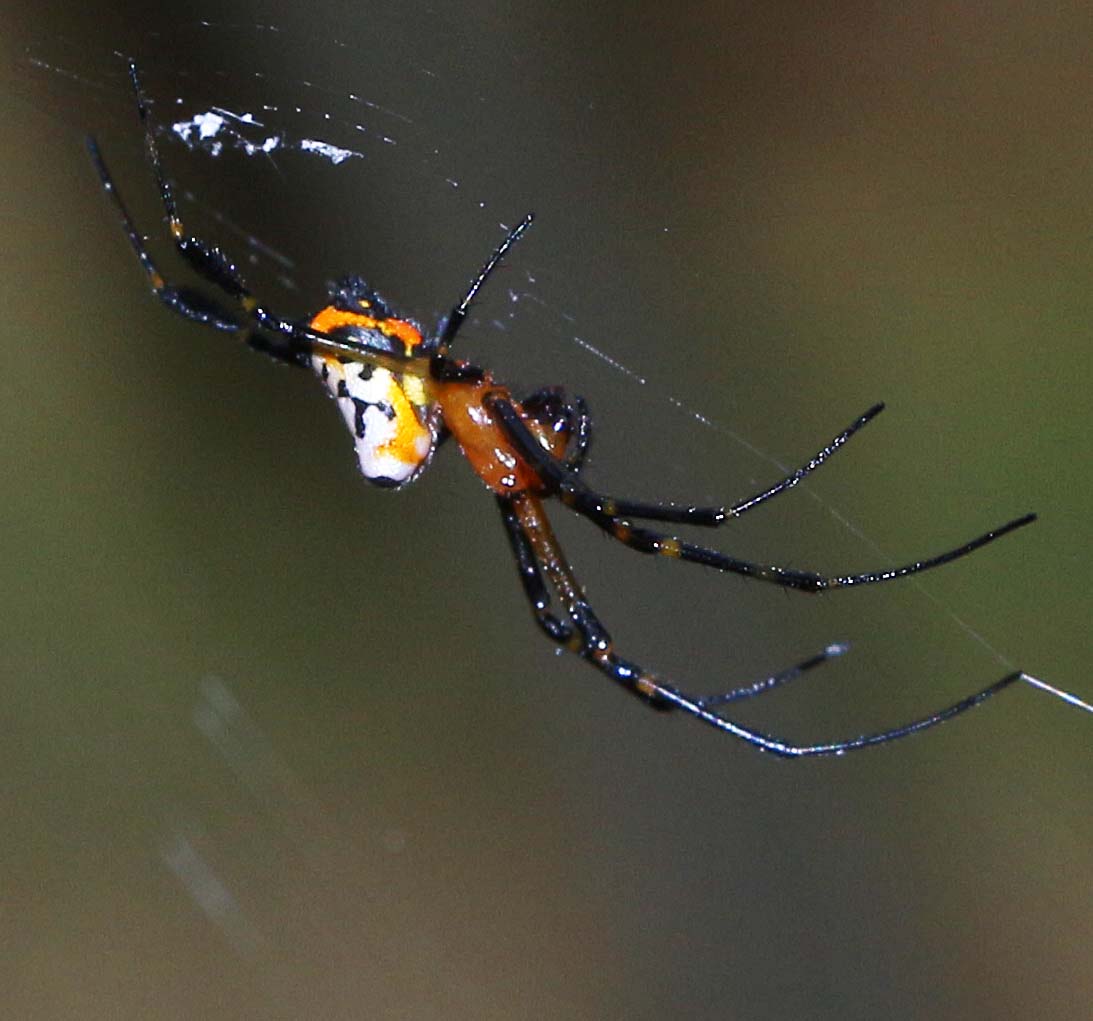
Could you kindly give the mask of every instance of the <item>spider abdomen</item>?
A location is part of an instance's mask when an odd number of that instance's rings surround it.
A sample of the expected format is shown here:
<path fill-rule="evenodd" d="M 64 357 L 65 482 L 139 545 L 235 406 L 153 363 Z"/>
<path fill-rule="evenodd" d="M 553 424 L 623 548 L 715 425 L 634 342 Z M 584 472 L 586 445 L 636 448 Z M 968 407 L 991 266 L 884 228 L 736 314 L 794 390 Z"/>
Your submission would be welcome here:
<path fill-rule="evenodd" d="M 385 368 L 355 361 L 344 362 L 327 354 L 312 354 L 312 367 L 336 402 L 352 437 L 361 472 L 368 481 L 391 489 L 412 482 L 428 463 L 435 443 L 435 439 L 420 378 L 412 375 L 401 376 Z"/>
<path fill-rule="evenodd" d="M 369 482 L 392 489 L 413 481 L 429 462 L 436 440 L 429 400 L 420 376 L 410 372 L 404 373 L 371 362 L 315 350 L 310 359 L 312 367 L 336 401 L 352 437 L 361 472 Z M 334 303 L 322 309 L 309 321 L 309 327 L 318 332 L 360 343 L 379 354 L 408 359 L 423 345 L 420 331 L 414 323 L 391 316 L 379 298 L 359 278 L 348 278 L 334 288 Z"/>

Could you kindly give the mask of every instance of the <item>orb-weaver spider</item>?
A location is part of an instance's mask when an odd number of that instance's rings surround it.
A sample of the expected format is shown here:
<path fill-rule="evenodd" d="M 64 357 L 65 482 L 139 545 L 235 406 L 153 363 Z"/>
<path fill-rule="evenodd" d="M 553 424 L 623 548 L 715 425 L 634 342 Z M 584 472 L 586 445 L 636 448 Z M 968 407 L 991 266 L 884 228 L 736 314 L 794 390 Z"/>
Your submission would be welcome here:
<path fill-rule="evenodd" d="M 451 357 L 450 349 L 482 285 L 533 221 L 530 214 L 510 231 L 433 336 L 424 336 L 416 323 L 393 315 L 383 300 L 358 277 L 346 277 L 333 290 L 330 303 L 305 323 L 294 322 L 263 307 L 248 289 L 235 265 L 221 250 L 187 234 L 163 170 L 135 63 L 128 67 L 147 152 L 177 250 L 195 272 L 237 302 L 242 319 L 196 290 L 170 285 L 158 271 L 92 138 L 87 144 L 104 189 L 115 205 L 126 233 L 156 296 L 178 315 L 244 339 L 251 346 L 287 363 L 315 370 L 335 398 L 352 433 L 361 470 L 369 482 L 396 488 L 417 479 L 441 441 L 453 436 L 474 470 L 494 495 L 534 617 L 551 640 L 577 654 L 656 709 L 679 709 L 761 750 L 787 757 L 833 755 L 898 739 L 933 726 L 971 708 L 1023 676 L 1019 671 L 931 715 L 889 730 L 831 742 L 798 746 L 740 725 L 716 712 L 718 706 L 769 691 L 845 650 L 836 644 L 790 669 L 759 682 L 707 697 L 691 696 L 617 655 L 553 534 L 542 502 L 554 496 L 618 541 L 637 551 L 671 557 L 809 592 L 871 584 L 917 573 L 954 560 L 1036 519 L 1029 513 L 942 554 L 896 568 L 837 577 L 746 561 L 632 524 L 631 519 L 714 527 L 739 516 L 796 485 L 882 410 L 881 403 L 871 407 L 801 467 L 764 491 L 726 508 L 615 499 L 591 489 L 580 476 L 591 435 L 591 421 L 584 402 L 558 388 L 543 389 L 520 401 L 483 368 Z M 551 611 L 551 588 L 565 609 L 565 621 Z"/>

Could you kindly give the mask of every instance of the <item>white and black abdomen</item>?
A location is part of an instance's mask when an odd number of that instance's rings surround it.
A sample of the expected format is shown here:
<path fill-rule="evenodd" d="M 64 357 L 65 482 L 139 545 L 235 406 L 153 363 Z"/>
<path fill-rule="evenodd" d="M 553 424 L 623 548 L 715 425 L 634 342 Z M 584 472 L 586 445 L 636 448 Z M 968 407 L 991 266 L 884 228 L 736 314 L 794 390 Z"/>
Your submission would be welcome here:
<path fill-rule="evenodd" d="M 429 462 L 436 440 L 436 424 L 422 378 L 411 373 L 399 373 L 386 368 L 332 353 L 312 353 L 310 364 L 336 402 L 352 435 L 361 472 L 368 481 L 386 487 L 398 487 L 413 481 Z M 383 315 L 372 303 L 359 302 L 360 312 L 347 309 L 342 294 L 342 307 L 327 306 L 308 325 L 317 331 L 360 341 L 381 352 L 409 356 L 421 343 L 420 333 L 412 323 Z"/>

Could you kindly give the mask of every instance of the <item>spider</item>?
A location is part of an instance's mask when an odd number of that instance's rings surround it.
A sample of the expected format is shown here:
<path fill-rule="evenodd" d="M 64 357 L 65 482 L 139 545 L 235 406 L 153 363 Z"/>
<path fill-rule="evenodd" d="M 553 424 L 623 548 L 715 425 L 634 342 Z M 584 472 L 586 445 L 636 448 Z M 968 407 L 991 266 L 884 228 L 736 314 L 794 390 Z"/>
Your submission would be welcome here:
<path fill-rule="evenodd" d="M 481 366 L 451 357 L 451 348 L 482 286 L 534 220 L 530 213 L 512 230 L 483 265 L 460 300 L 429 336 L 411 319 L 400 318 L 359 276 L 347 276 L 333 287 L 329 304 L 305 322 L 291 320 L 262 306 L 225 252 L 186 232 L 161 161 L 136 65 L 130 60 L 128 69 L 147 154 L 177 252 L 201 278 L 232 300 L 236 311 L 196 290 L 170 284 L 158 270 L 119 193 L 93 137 L 86 142 L 103 188 L 113 203 L 154 295 L 179 316 L 237 337 L 273 358 L 315 371 L 337 404 L 351 433 L 362 474 L 370 483 L 394 489 L 418 479 L 443 441 L 453 438 L 496 502 L 526 596 L 538 625 L 553 642 L 579 655 L 626 690 L 659 710 L 679 710 L 760 750 L 789 758 L 834 755 L 892 741 L 934 726 L 972 708 L 1024 676 L 1018 671 L 930 715 L 888 730 L 814 744 L 795 744 L 744 726 L 722 714 L 721 706 L 770 691 L 846 651 L 836 644 L 784 671 L 743 687 L 703 697 L 692 695 L 619 655 L 555 538 L 543 503 L 552 496 L 621 543 L 639 552 L 674 558 L 807 593 L 849 588 L 905 577 L 951 562 L 1035 520 L 1034 514 L 1022 516 L 943 553 L 899 567 L 835 576 L 744 560 L 634 523 L 638 521 L 717 527 L 793 488 L 884 409 L 876 403 L 800 467 L 767 489 L 725 508 L 621 499 L 598 492 L 584 481 L 583 471 L 593 426 L 585 401 L 557 387 L 543 388 L 521 400 Z M 552 591 L 564 610 L 564 617 L 552 610 Z"/>

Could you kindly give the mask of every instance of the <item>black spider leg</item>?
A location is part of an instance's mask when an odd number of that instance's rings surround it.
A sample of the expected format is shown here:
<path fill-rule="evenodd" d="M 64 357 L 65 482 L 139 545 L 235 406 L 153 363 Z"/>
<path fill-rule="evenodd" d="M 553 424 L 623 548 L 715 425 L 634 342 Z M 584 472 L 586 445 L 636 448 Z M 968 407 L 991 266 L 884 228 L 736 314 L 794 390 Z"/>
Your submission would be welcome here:
<path fill-rule="evenodd" d="M 652 686 L 655 696 L 695 716 L 707 724 L 741 739 L 754 746 L 782 757 L 795 758 L 823 756 L 841 756 L 847 752 L 886 743 L 903 738 L 938 725 L 978 705 L 1020 679 L 1024 675 L 1015 671 L 983 689 L 925 717 L 885 731 L 870 733 L 836 741 L 806 745 L 792 745 L 779 738 L 748 729 L 707 709 L 703 702 L 669 687 L 654 682 Z"/>
<path fill-rule="evenodd" d="M 821 465 L 856 433 L 884 410 L 884 403 L 874 405 L 856 419 L 804 464 L 768 488 L 729 507 L 719 506 L 706 507 L 665 502 L 638 501 L 617 499 L 593 492 L 586 486 L 559 482 L 559 496 L 572 506 L 581 503 L 612 517 L 635 518 L 716 528 L 728 519 L 737 517 L 772 498 L 795 487 L 800 481 Z"/>
<path fill-rule="evenodd" d="M 586 486 L 559 479 L 559 496 L 571 506 L 584 505 L 611 517 L 634 518 L 709 527 L 717 527 L 729 519 L 738 517 L 779 494 L 793 488 L 804 478 L 821 465 L 856 433 L 884 410 L 885 405 L 878 402 L 857 418 L 803 465 L 763 491 L 727 507 L 706 507 L 671 503 L 625 500 L 609 497 L 594 492 Z"/>
<path fill-rule="evenodd" d="M 299 366 L 307 366 L 307 356 L 315 345 L 309 331 L 262 309 L 246 285 L 237 267 L 221 249 L 209 245 L 186 231 L 164 170 L 149 116 L 148 106 L 135 62 L 130 60 L 127 67 L 143 133 L 146 156 L 153 172 L 172 238 L 179 253 L 197 274 L 236 301 L 251 322 L 235 326 L 236 333 L 251 346 L 275 358 Z M 273 337 L 252 333 L 255 327 L 268 331 Z M 194 318 L 185 307 L 178 307 L 177 311 L 189 318 Z"/>
<path fill-rule="evenodd" d="M 724 693 L 711 695 L 696 700 L 702 707 L 708 709 L 712 706 L 724 704 L 760 695 L 786 684 L 818 666 L 844 654 L 850 649 L 846 643 L 832 643 L 823 650 L 781 672 Z"/>
<path fill-rule="evenodd" d="M 599 509 L 614 517 L 634 517 L 643 519 L 711 527 L 719 526 L 729 519 L 738 517 L 770 499 L 793 488 L 804 478 L 820 466 L 855 434 L 884 410 L 885 404 L 877 403 L 863 413 L 804 464 L 761 492 L 727 507 L 704 507 L 643 501 L 620 500 L 602 496 L 587 490 L 582 494 L 575 493 L 572 499 L 600 504 Z"/>
<path fill-rule="evenodd" d="M 126 235 L 146 275 L 153 294 L 174 312 L 186 318 L 223 331 L 235 333 L 240 331 L 241 327 L 220 305 L 195 290 L 169 285 L 157 268 L 107 168 L 95 139 L 89 136 L 86 141 L 89 153 L 98 173 L 103 188 L 119 213 Z"/>
<path fill-rule="evenodd" d="M 144 133 L 146 154 L 152 167 L 176 247 L 195 272 L 238 302 L 250 322 L 242 324 L 233 323 L 226 313 L 207 298 L 189 289 L 168 287 L 157 272 L 124 206 L 93 140 L 89 140 L 89 148 L 104 188 L 121 212 L 126 231 L 157 295 L 162 291 L 169 306 L 184 317 L 234 332 L 254 348 L 280 360 L 306 367 L 310 352 L 317 350 L 402 371 L 407 360 L 350 339 L 328 336 L 261 307 L 246 286 L 237 268 L 223 252 L 186 233 L 163 168 L 148 117 L 147 105 L 134 61 L 129 61 L 129 72 Z"/>
<path fill-rule="evenodd" d="M 517 566 L 520 580 L 537 622 L 547 636 L 557 643 L 577 652 L 581 646 L 578 638 L 574 644 L 575 632 L 550 611 L 551 598 L 534 552 L 515 512 L 509 498 L 498 495 L 496 499 Z"/>
<path fill-rule="evenodd" d="M 208 296 L 191 288 L 169 284 L 159 272 L 116 186 L 94 139 L 88 137 L 87 146 L 104 190 L 118 211 L 125 232 L 147 277 L 153 294 L 175 313 L 185 318 L 224 332 L 233 333 L 253 348 L 292 365 L 306 365 L 307 351 L 316 344 L 310 336 L 296 337 L 290 325 L 281 320 L 260 325 L 276 332 L 279 338 L 287 338 L 288 342 L 252 332 L 255 323 L 237 322 L 227 310 Z M 206 279 L 219 286 L 219 279 L 200 273 Z M 253 319 L 253 312 L 244 308 L 247 315 Z M 233 289 L 230 293 L 235 298 L 239 289 Z M 320 340 L 326 340 L 320 335 L 315 336 Z"/>
<path fill-rule="evenodd" d="M 506 237 L 487 260 L 471 283 L 462 299 L 452 310 L 443 322 L 438 332 L 435 343 L 436 354 L 441 360 L 446 357 L 451 345 L 464 322 L 470 307 L 478 292 L 512 246 L 526 231 L 533 224 L 534 214 L 529 212 L 516 227 L 512 228 Z"/>
<path fill-rule="evenodd" d="M 488 406 L 498 417 L 521 454 L 564 502 L 620 542 L 641 552 L 680 559 L 716 569 L 768 581 L 784 587 L 811 592 L 882 582 L 921 572 L 958 559 L 1014 530 L 1035 521 L 1036 516 L 1031 514 L 1015 519 L 972 540 L 935 556 L 898 567 L 852 575 L 830 576 L 744 560 L 701 546 L 633 525 L 628 521 L 608 513 L 609 503 L 587 488 L 538 444 L 510 401 L 499 396 L 487 400 Z"/>
<path fill-rule="evenodd" d="M 717 695 L 704 700 L 684 693 L 615 653 L 610 635 L 593 611 L 560 548 L 538 497 L 526 493 L 498 500 L 515 551 L 523 584 L 539 623 L 553 640 L 573 651 L 631 693 L 658 709 L 680 709 L 717 729 L 766 752 L 789 758 L 840 755 L 854 750 L 897 740 L 937 725 L 967 711 L 1021 678 L 1021 672 L 1012 673 L 983 689 L 925 717 L 891 729 L 830 742 L 800 745 L 746 727 L 712 711 L 708 706 L 718 701 Z M 549 614 L 549 596 L 541 574 L 545 572 L 564 606 L 576 633 Z M 760 682 L 753 694 L 760 694 L 776 685 Z M 736 689 L 727 696 L 744 698 L 743 689 Z M 802 671 L 815 664 L 806 661 L 798 666 Z M 797 676 L 792 669 L 785 674 Z"/>
<path fill-rule="evenodd" d="M 586 401 L 579 395 L 573 395 L 572 402 L 578 418 L 573 450 L 565 459 L 563 463 L 568 470 L 576 474 L 583 468 L 587 460 L 592 438 L 592 419 Z"/>
<path fill-rule="evenodd" d="M 562 416 L 573 433 L 573 448 L 561 462 L 573 472 L 578 473 L 585 463 L 591 440 L 592 422 L 586 401 L 577 394 L 568 400 L 560 387 L 544 387 L 520 401 L 523 410 L 550 427 Z M 551 624 L 544 622 L 543 615 L 551 603 L 532 553 L 506 498 L 498 497 L 498 501 L 526 592 L 540 625 L 554 638 L 553 629 L 560 627 L 557 619 L 547 614 Z M 844 643 L 832 643 L 823 650 L 785 670 L 731 690 L 702 698 L 701 703 L 705 708 L 755 696 L 783 685 L 833 658 L 843 655 L 850 647 Z M 572 635 L 568 632 L 557 641 L 568 642 Z"/>
<path fill-rule="evenodd" d="M 551 598 L 534 551 L 510 498 L 498 495 L 496 499 L 517 565 L 520 580 L 535 617 L 542 630 L 555 642 L 582 656 L 585 641 L 551 612 Z M 696 700 L 704 708 L 759 695 L 785 684 L 812 669 L 846 652 L 849 648 L 844 644 L 832 644 L 822 651 L 782 672 L 744 686 Z M 666 710 L 673 706 L 647 699 L 653 707 Z"/>
<path fill-rule="evenodd" d="M 181 218 L 169 183 L 165 175 L 148 112 L 148 107 L 135 62 L 130 59 L 128 66 L 130 81 L 136 101 L 138 115 L 143 132 L 146 155 L 153 172 L 167 219 L 169 229 L 178 251 L 197 273 L 224 292 L 239 301 L 248 312 L 247 304 L 254 300 L 235 265 L 219 248 L 208 245 L 196 237 L 188 235 Z"/>
<path fill-rule="evenodd" d="M 884 410 L 885 406 L 882 401 L 871 407 L 834 438 L 805 464 L 795 470 L 767 489 L 744 500 L 738 501 L 726 510 L 724 518 L 735 518 L 785 491 L 793 488 L 805 477 L 821 465 L 856 433 Z M 619 513 L 639 517 L 644 516 L 631 510 L 622 509 Z"/>

